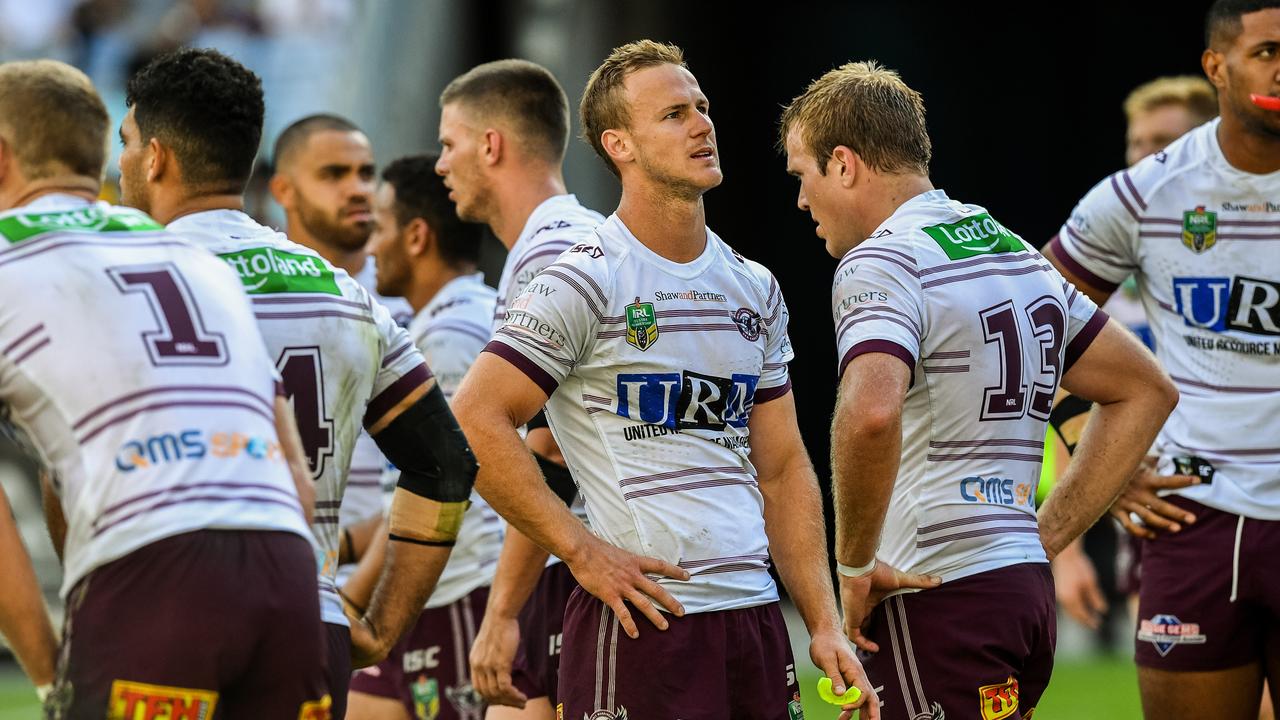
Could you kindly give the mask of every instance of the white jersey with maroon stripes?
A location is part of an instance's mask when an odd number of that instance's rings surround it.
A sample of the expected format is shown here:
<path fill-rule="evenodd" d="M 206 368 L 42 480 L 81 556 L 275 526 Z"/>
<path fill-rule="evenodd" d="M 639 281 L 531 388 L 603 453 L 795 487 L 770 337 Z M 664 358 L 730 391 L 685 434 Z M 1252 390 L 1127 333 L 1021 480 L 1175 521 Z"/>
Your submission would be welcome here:
<path fill-rule="evenodd" d="M 426 364 L 405 329 L 398 326 L 387 311 L 344 271 L 334 267 L 313 251 L 235 210 L 215 210 L 184 215 L 168 227 L 218 255 L 238 274 L 249 297 L 262 334 L 291 402 L 316 488 L 316 507 L 312 528 L 319 543 L 317 555 L 322 621 L 333 624 L 347 625 L 335 584 L 339 544 L 339 511 L 356 438 L 363 426 L 378 419 L 431 376 Z"/>
<path fill-rule="evenodd" d="M 452 398 L 463 378 L 490 338 L 493 310 L 496 303 L 496 291 L 484 283 L 482 274 L 460 276 L 444 285 L 413 319 L 409 327 L 410 335 L 427 360 L 446 398 Z M 441 607 L 455 602 L 478 588 L 491 584 L 503 541 L 503 523 L 498 515 L 479 494 L 473 491 L 456 544 L 427 604 L 427 608 Z M 399 470 L 390 469 L 383 485 L 394 486 L 399 480 Z"/>
<path fill-rule="evenodd" d="M 284 530 L 311 539 L 275 432 L 274 399 L 278 377 L 239 281 L 225 264 L 139 212 L 64 195 L 48 195 L 0 216 L 0 411 L 28 437 L 48 467 L 67 522 L 62 592 L 64 596 L 92 570 L 163 538 L 203 529 Z"/>
<path fill-rule="evenodd" d="M 1039 539 L 1035 503 L 1048 416 L 1061 378 L 1106 323 L 1106 315 L 1071 285 L 1034 249 L 979 207 L 952 201 L 939 189 L 910 198 L 865 241 L 846 254 L 837 267 L 832 295 L 841 375 L 856 356 L 873 351 L 899 357 L 913 372 L 903 411 L 903 440 L 899 472 L 891 498 L 878 557 L 903 570 L 940 575 L 946 581 L 1018 563 L 1047 561 Z"/>
<path fill-rule="evenodd" d="M 1225 158 L 1217 141 L 1218 119 L 1191 131 L 1159 153 L 1102 181 L 1083 198 L 1053 242 L 1055 256 L 1084 281 L 1112 292 L 1130 273 L 1135 275 L 1154 338 L 1157 356 L 1181 393 L 1180 401 L 1160 433 L 1155 448 L 1162 473 L 1173 474 L 1181 456 L 1195 456 L 1209 461 L 1216 469 L 1210 482 L 1176 492 L 1213 508 L 1258 519 L 1280 520 L 1280 172 L 1258 175 L 1235 169 Z"/>
<path fill-rule="evenodd" d="M 340 525 L 345 528 L 382 515 L 389 505 L 395 487 L 394 480 L 387 486 L 386 481 L 393 480 L 386 472 L 392 467 L 369 434 L 362 427 L 353 450 L 351 464 L 339 514 Z M 414 316 L 412 308 L 405 299 L 397 297 L 385 297 L 376 292 L 376 259 L 371 255 L 366 258 L 364 266 L 353 277 L 369 294 L 375 302 L 386 307 L 397 324 L 407 328 Z M 356 568 L 356 563 L 348 563 L 339 566 L 336 582 L 340 588 Z"/>
<path fill-rule="evenodd" d="M 743 259 L 708 229 L 706 250 L 691 263 L 674 263 L 640 244 L 615 214 L 597 228 L 593 240 L 576 245 L 533 279 L 508 310 L 505 322 L 486 349 L 510 361 L 550 395 L 546 414 L 582 496 L 591 528 L 606 541 L 631 551 L 679 564 L 692 574 L 690 582 L 659 581 L 693 613 L 753 606 L 778 599 L 768 571 L 768 540 L 764 530 L 763 501 L 751 462 L 748 420 L 753 405 L 784 396 L 790 387 L 786 364 L 793 356 L 786 332 L 788 316 L 776 281 L 764 267 Z"/>

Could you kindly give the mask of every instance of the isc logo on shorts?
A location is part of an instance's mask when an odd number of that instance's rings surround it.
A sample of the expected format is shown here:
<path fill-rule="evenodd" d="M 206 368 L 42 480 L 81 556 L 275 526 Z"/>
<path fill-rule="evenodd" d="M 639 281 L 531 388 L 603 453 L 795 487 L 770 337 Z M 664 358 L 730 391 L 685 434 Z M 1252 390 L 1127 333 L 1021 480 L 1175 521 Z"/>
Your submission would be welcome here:
<path fill-rule="evenodd" d="M 1003 683 L 983 686 L 979 688 L 980 707 L 983 720 L 1000 720 L 1011 716 L 1018 710 L 1019 694 L 1019 688 L 1017 680 L 1011 676 Z"/>
<path fill-rule="evenodd" d="M 207 720 L 213 716 L 219 694 L 214 691 L 147 684 L 116 679 L 112 684 L 107 715 L 108 720 Z"/>

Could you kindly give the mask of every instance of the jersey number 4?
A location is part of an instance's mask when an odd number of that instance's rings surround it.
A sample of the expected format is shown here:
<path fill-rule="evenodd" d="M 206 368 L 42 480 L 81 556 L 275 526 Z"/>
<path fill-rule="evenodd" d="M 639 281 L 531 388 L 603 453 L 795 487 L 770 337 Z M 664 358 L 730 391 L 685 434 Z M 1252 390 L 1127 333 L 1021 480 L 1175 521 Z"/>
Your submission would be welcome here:
<path fill-rule="evenodd" d="M 981 311 L 979 315 L 986 343 L 996 345 L 1000 355 L 1000 384 L 985 388 L 980 417 L 982 421 L 1020 419 L 1026 415 L 1047 422 L 1061 375 L 1061 367 L 1066 327 L 1066 314 L 1057 300 L 1047 294 L 1029 303 L 1018 312 L 1011 299 Z M 1039 343 L 1031 361 L 1039 366 L 1029 391 L 1025 381 L 1025 361 L 1021 327 L 1023 318 L 1031 336 Z"/>
<path fill-rule="evenodd" d="M 314 346 L 284 348 L 277 362 L 277 368 L 282 376 L 285 393 L 291 402 L 300 437 L 306 453 L 313 479 L 318 479 L 323 472 L 326 460 L 334 454 L 334 421 L 326 416 L 323 379 L 324 375 L 320 349 Z"/>

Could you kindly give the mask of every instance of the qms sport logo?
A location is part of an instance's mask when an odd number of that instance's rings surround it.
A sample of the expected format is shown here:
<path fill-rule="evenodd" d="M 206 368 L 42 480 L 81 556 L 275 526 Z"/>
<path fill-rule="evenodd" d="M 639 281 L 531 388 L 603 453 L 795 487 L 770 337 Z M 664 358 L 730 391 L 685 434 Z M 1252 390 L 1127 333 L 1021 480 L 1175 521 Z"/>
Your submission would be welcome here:
<path fill-rule="evenodd" d="M 115 467 L 125 473 L 158 465 L 185 460 L 200 460 L 207 456 L 223 459 L 245 456 L 257 460 L 278 460 L 282 458 L 281 448 L 276 441 L 235 432 L 216 432 L 207 436 L 203 430 L 189 429 L 174 433 L 163 433 L 143 439 L 131 440 L 122 445 L 116 457 Z"/>
<path fill-rule="evenodd" d="M 618 374 L 617 379 L 617 414 L 628 419 L 675 429 L 696 429 L 723 430 L 727 427 L 746 428 L 752 406 L 759 375 L 737 374 L 725 378 L 688 371 L 669 373 Z"/>
<path fill-rule="evenodd" d="M 967 502 L 996 504 L 1010 506 L 1030 506 L 1033 495 L 1033 489 L 1030 483 L 1017 483 L 1008 478 L 970 476 L 960 480 L 959 487 L 962 499 Z"/>
<path fill-rule="evenodd" d="M 1182 316 L 1187 326 L 1220 332 L 1232 330 L 1265 335 L 1280 335 L 1280 283 L 1268 280 L 1244 277 L 1188 277 L 1173 279 L 1173 291 L 1176 311 Z"/>

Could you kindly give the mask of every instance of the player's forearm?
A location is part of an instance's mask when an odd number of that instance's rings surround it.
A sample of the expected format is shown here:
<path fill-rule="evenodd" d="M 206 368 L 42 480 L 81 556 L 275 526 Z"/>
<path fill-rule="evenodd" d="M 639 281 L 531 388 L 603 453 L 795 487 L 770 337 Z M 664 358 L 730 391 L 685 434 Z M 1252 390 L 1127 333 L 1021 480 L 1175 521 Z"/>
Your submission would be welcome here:
<path fill-rule="evenodd" d="M 276 432 L 281 449 L 295 485 L 304 516 L 309 524 L 312 521 L 315 501 L 315 486 L 309 470 L 305 451 L 298 432 L 296 422 L 287 400 L 282 396 L 276 396 L 274 403 Z"/>
<path fill-rule="evenodd" d="M 57 645 L 30 558 L 14 524 L 7 501 L 0 492 L 0 574 L 5 590 L 0 596 L 0 630 L 35 686 L 45 685 L 53 681 Z"/>
<path fill-rule="evenodd" d="M 834 601 L 835 595 L 830 576 L 821 495 L 813 469 L 807 458 L 793 463 L 792 469 L 781 477 L 772 479 L 760 478 L 760 487 L 764 500 L 765 527 L 771 554 L 784 584 L 811 635 L 823 630 L 839 630 L 840 624 Z"/>
<path fill-rule="evenodd" d="M 450 555 L 451 548 L 421 545 L 392 540 L 387 543 L 386 555 L 381 574 L 364 618 L 378 641 L 378 647 L 384 651 L 392 647 L 416 619 L 433 591 Z"/>
<path fill-rule="evenodd" d="M 40 478 L 43 510 L 52 545 L 58 558 L 61 562 L 64 557 L 64 549 L 67 532 L 67 526 L 65 516 L 62 509 L 59 497 L 54 489 L 51 477 L 47 471 L 41 471 Z"/>
<path fill-rule="evenodd" d="M 1155 393 L 1136 393 L 1125 400 L 1096 405 L 1070 463 L 1039 512 L 1040 539 L 1051 559 L 1092 525 L 1110 506 L 1124 489 L 1172 408 L 1163 396 Z"/>
<path fill-rule="evenodd" d="M 514 618 L 520 613 L 536 585 L 549 556 L 548 552 L 537 545 L 515 528 L 509 526 L 505 539 L 489 595 L 486 612 L 497 617 Z"/>
<path fill-rule="evenodd" d="M 884 520 L 896 480 L 900 459 L 902 435 L 900 414 L 874 420 L 856 412 L 842 399 L 835 415 L 832 436 L 832 477 L 836 524 L 836 560 L 842 564 L 859 567 L 870 563 L 876 555 Z"/>
<path fill-rule="evenodd" d="M 386 558 L 386 549 L 389 541 L 385 527 L 380 526 L 383 531 L 373 538 L 357 566 L 340 590 L 347 602 L 362 612 L 368 607 L 378 581 L 382 574 Z"/>

